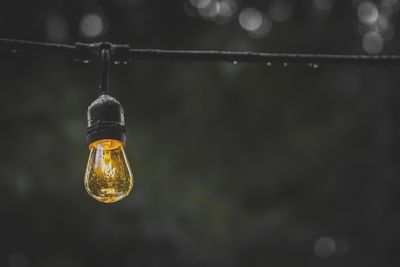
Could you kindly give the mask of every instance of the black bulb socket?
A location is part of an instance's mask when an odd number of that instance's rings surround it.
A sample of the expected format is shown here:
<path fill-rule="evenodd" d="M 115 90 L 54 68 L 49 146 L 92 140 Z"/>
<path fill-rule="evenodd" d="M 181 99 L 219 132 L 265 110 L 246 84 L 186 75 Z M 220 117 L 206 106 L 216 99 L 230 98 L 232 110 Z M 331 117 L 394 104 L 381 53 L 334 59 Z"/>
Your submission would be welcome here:
<path fill-rule="evenodd" d="M 120 141 L 125 144 L 126 140 L 126 131 L 124 113 L 123 108 L 119 101 L 113 97 L 107 94 L 102 94 L 95 100 L 91 104 L 88 108 L 87 117 L 88 117 L 87 140 L 89 144 L 93 143 L 93 142 L 105 139 L 111 139 Z"/>

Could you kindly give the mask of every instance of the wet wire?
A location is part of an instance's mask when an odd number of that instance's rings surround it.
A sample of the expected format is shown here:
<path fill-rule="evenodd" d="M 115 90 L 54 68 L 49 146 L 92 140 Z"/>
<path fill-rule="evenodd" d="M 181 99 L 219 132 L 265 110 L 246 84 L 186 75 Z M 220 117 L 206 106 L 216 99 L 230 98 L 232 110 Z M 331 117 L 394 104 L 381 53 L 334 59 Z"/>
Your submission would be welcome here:
<path fill-rule="evenodd" d="M 110 47 L 106 46 L 102 46 L 100 51 L 101 61 L 101 76 L 100 78 L 101 82 L 99 88 L 100 86 L 100 93 L 101 95 L 106 94 L 108 93 L 109 79 L 109 72 L 110 52 Z"/>
<path fill-rule="evenodd" d="M 77 43 L 71 45 L 48 43 L 9 39 L 0 38 L 0 51 L 11 53 L 17 53 L 44 54 L 48 53 L 69 55 L 73 56 L 76 61 L 86 61 L 93 58 L 98 58 L 101 48 L 107 45 L 109 48 L 111 60 L 117 63 L 127 63 L 132 60 L 146 60 L 153 61 L 157 60 L 174 61 L 222 62 L 241 63 L 262 63 L 266 64 L 277 63 L 281 63 L 285 64 L 292 63 L 306 63 L 354 65 L 383 65 L 390 64 L 395 65 L 400 64 L 400 55 L 359 55 L 320 54 L 282 53 L 270 53 L 243 51 L 244 52 L 221 51 L 203 51 L 181 50 L 141 49 L 133 49 L 128 46 L 130 45 L 106 43 Z"/>

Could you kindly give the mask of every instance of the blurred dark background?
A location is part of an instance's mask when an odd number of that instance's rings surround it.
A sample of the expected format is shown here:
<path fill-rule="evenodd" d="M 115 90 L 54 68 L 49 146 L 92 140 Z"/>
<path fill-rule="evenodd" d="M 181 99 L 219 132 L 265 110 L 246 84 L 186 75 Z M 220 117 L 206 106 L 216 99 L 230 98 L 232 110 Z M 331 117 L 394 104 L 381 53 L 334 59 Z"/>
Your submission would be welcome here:
<path fill-rule="evenodd" d="M 17 53 L 1 53 L 0 69 L 1 87 L 0 115 L 2 146 L 0 157 L 1 194 L 0 209 L 0 267 L 89 266 L 399 266 L 400 235 L 399 178 L 400 147 L 399 68 L 395 66 L 370 66 L 322 65 L 317 62 L 301 65 L 207 63 L 149 62 L 133 61 L 127 65 L 112 65 L 110 91 L 125 107 L 128 131 L 127 153 L 136 176 L 135 188 L 129 197 L 115 204 L 107 205 L 94 201 L 84 192 L 83 179 L 88 153 L 86 141 L 86 107 L 98 96 L 98 62 L 76 63 L 70 56 L 24 55 Z M 60 43 L 109 41 L 144 48 L 359 54 L 400 53 L 398 1 L 270 0 L 194 0 L 164 1 L 160 0 L 12 1 L 0 2 L 0 37 Z"/>

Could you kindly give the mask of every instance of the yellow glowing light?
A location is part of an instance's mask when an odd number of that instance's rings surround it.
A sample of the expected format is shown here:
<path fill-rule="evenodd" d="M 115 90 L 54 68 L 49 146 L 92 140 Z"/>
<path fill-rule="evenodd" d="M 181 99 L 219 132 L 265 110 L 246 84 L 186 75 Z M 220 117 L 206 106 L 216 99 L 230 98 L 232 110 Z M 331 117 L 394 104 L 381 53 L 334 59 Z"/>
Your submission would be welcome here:
<path fill-rule="evenodd" d="M 97 200 L 104 203 L 112 203 L 120 200 L 128 195 L 133 187 L 134 183 L 133 176 L 125 153 L 123 143 L 117 140 L 106 139 L 94 142 L 89 145 L 90 153 L 85 175 L 84 183 L 88 194 Z"/>

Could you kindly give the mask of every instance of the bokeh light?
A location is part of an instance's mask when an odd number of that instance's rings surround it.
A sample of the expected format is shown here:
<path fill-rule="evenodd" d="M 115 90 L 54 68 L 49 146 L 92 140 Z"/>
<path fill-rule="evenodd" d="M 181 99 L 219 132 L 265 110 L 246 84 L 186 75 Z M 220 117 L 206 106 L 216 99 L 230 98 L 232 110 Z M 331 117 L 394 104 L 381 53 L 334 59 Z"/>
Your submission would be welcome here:
<path fill-rule="evenodd" d="M 100 14 L 90 13 L 91 14 L 86 14 L 82 19 L 80 25 L 80 31 L 83 36 L 89 38 L 94 38 L 100 35 L 104 32 L 104 22 L 102 16 L 98 15 Z"/>
<path fill-rule="evenodd" d="M 336 242 L 332 237 L 326 236 L 322 236 L 324 237 L 321 237 L 316 241 L 314 245 L 314 249 L 315 255 L 319 258 L 324 259 L 332 257 L 336 251 Z"/>
<path fill-rule="evenodd" d="M 213 1 L 211 0 L 190 0 L 190 3 L 195 7 L 201 9 L 206 7 Z"/>
<path fill-rule="evenodd" d="M 239 18 L 239 22 L 240 24 L 245 30 L 250 31 L 254 31 L 261 27 L 263 18 L 261 12 L 260 13 L 257 9 L 251 8 L 246 8 L 240 13 Z"/>
<path fill-rule="evenodd" d="M 279 28 L 279 23 L 285 22 L 293 18 L 296 12 L 301 11 L 299 2 L 292 0 L 270 0 L 265 6 L 252 7 L 246 6 L 244 2 L 240 2 L 237 0 L 186 0 L 184 7 L 186 14 L 192 17 L 197 17 L 220 24 L 226 24 L 232 21 L 232 18 L 237 17 L 240 27 L 244 29 L 250 36 L 258 39 L 266 37 L 271 31 L 275 22 Z M 357 21 L 356 27 L 361 37 L 361 47 L 367 52 L 372 54 L 381 53 L 385 46 L 385 42 L 389 42 L 394 38 L 395 32 L 395 28 L 392 21 L 394 16 L 399 9 L 399 0 L 380 0 L 376 1 L 366 0 L 353 0 L 351 2 L 355 10 Z M 329 19 L 336 15 L 333 12 L 336 0 L 311 0 L 311 9 L 308 9 L 315 18 L 322 19 Z"/>
<path fill-rule="evenodd" d="M 197 9 L 198 14 L 205 20 L 210 20 L 216 23 L 221 24 L 225 24 L 229 22 L 234 14 L 236 13 L 237 9 L 237 2 L 234 0 L 190 0 L 190 4 Z"/>
<path fill-rule="evenodd" d="M 377 54 L 382 52 L 384 47 L 385 43 L 391 41 L 396 33 L 392 21 L 394 14 L 398 11 L 399 7 L 398 0 L 382 0 L 377 2 L 367 1 L 354 1 L 357 9 L 357 15 L 359 23 L 358 26 L 359 31 L 362 37 L 362 45 L 365 51 L 371 54 Z"/>
<path fill-rule="evenodd" d="M 247 8 L 243 10 L 242 10 L 239 15 L 239 23 L 243 29 L 244 29 L 252 36 L 256 38 L 266 37 L 265 36 L 271 31 L 272 27 L 272 21 L 264 14 L 263 14 L 258 10 L 254 8 Z"/>
<path fill-rule="evenodd" d="M 358 6 L 357 13 L 359 18 L 361 22 L 367 25 L 372 25 L 378 21 L 379 15 L 378 9 L 374 3 L 367 1 L 369 2 L 363 2 Z"/>
<path fill-rule="evenodd" d="M 369 32 L 365 34 L 363 38 L 363 47 L 365 50 L 366 51 L 371 54 L 377 54 L 381 52 L 383 48 L 384 44 L 384 41 L 381 35 L 377 32 Z"/>

